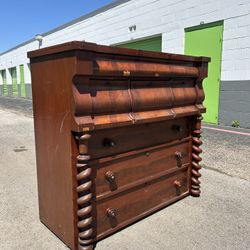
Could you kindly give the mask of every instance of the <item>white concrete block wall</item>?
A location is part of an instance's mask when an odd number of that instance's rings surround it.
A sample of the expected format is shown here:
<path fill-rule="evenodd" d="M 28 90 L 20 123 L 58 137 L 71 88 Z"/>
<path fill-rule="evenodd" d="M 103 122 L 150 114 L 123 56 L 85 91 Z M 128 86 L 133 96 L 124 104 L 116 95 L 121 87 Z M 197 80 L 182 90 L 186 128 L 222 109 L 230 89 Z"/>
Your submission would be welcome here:
<path fill-rule="evenodd" d="M 31 78 L 30 69 L 30 65 L 31 64 L 28 63 L 24 64 L 24 68 L 25 82 L 27 84 L 31 84 Z"/>
<path fill-rule="evenodd" d="M 31 43 L 19 48 L 2 55 L 0 55 L 0 70 L 4 69 L 6 70 L 6 74 L 7 84 L 11 84 L 11 77 L 8 69 L 12 67 L 16 67 L 17 71 L 17 82 L 20 83 L 20 70 L 19 65 L 23 64 L 25 69 L 26 66 L 27 68 L 27 63 L 29 63 L 29 59 L 27 57 L 27 51 L 38 49 L 38 47 L 37 42 L 31 42 Z M 30 78 L 31 78 L 30 74 L 30 70 L 26 70 L 24 76 L 26 84 L 27 83 L 31 83 Z"/>
<path fill-rule="evenodd" d="M 250 71 L 249 67 L 250 59 L 250 0 L 131 0 L 113 8 L 50 34 L 44 37 L 42 47 L 45 47 L 73 40 L 82 40 L 109 45 L 117 44 L 132 40 L 142 39 L 146 37 L 162 34 L 162 48 L 164 52 L 179 53 L 184 54 L 184 29 L 190 27 L 198 25 L 202 22 L 207 23 L 224 20 L 223 48 L 222 55 L 222 66 L 221 81 L 234 80 L 250 80 Z M 33 50 L 38 48 L 38 42 L 34 41 L 0 56 L 0 69 L 7 69 L 16 65 L 19 72 L 19 65 L 24 63 L 25 78 L 25 82 L 30 83 L 30 74 L 28 66 L 27 51 Z M 128 27 L 136 24 L 137 30 L 132 33 L 129 32 Z"/>
<path fill-rule="evenodd" d="M 1 73 L 0 75 L 0 86 L 4 85 L 3 84 L 3 78 Z"/>
<path fill-rule="evenodd" d="M 7 85 L 11 85 L 12 84 L 12 80 L 11 76 L 10 71 L 8 68 L 6 71 L 6 75 Z"/>
<path fill-rule="evenodd" d="M 19 86 L 20 82 L 20 67 L 18 66 L 16 66 L 16 71 L 17 83 Z"/>

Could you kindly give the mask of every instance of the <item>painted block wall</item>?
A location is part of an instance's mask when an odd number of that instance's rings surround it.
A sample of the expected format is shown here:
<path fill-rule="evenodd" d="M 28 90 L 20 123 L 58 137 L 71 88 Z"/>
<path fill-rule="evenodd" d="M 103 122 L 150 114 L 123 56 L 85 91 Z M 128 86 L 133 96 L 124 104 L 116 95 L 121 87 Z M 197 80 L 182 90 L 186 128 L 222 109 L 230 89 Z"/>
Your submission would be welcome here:
<path fill-rule="evenodd" d="M 118 5 L 106 11 L 98 13 L 94 16 L 90 14 L 88 18 L 80 20 L 76 23 L 66 26 L 62 29 L 55 30 L 54 32 L 45 34 L 41 48 L 73 40 L 83 40 L 108 45 L 114 45 L 126 42 L 133 41 L 155 36 L 162 34 L 162 51 L 167 52 L 184 54 L 184 29 L 190 27 L 198 25 L 201 23 L 207 23 L 224 20 L 224 32 L 223 36 L 221 80 L 223 85 L 229 82 L 238 82 L 238 85 L 244 84 L 243 81 L 250 80 L 250 0 L 142 0 L 120 0 Z M 20 64 L 24 64 L 25 78 L 27 89 L 31 90 L 31 85 L 30 72 L 28 66 L 27 51 L 38 49 L 38 42 L 34 41 L 30 42 L 18 48 L 6 53 L 0 55 L 0 70 L 16 66 L 18 72 Z M 136 31 L 130 32 L 128 27 L 136 25 Z M 224 99 L 220 99 L 222 108 Z M 18 84 L 20 84 L 20 78 L 18 78 Z M 7 75 L 8 83 L 10 77 Z"/>
<path fill-rule="evenodd" d="M 221 84 L 220 103 L 220 107 L 219 114 L 220 124 L 231 126 L 233 121 L 239 121 L 241 127 L 250 128 L 250 81 L 222 81 Z"/>
<path fill-rule="evenodd" d="M 172 0 L 131 0 L 90 18 L 78 22 L 55 32 L 44 37 L 42 47 L 48 46 L 72 40 L 82 40 L 109 45 L 116 44 L 132 40 L 153 36 L 158 34 L 162 34 L 162 50 L 166 52 L 180 53 L 184 53 L 184 28 L 197 25 L 201 22 L 208 23 L 220 20 L 224 20 L 223 50 L 222 57 L 222 80 L 226 81 L 231 80 L 246 80 L 250 79 L 250 71 L 248 67 L 250 60 L 250 0 L 184 0 L 180 1 Z M 25 45 L 6 54 L 0 55 L 0 69 L 12 67 L 16 65 L 28 63 L 26 55 L 27 51 L 37 49 L 39 45 L 35 40 Z M 128 27 L 132 25 L 136 25 L 136 32 L 129 32 Z"/>

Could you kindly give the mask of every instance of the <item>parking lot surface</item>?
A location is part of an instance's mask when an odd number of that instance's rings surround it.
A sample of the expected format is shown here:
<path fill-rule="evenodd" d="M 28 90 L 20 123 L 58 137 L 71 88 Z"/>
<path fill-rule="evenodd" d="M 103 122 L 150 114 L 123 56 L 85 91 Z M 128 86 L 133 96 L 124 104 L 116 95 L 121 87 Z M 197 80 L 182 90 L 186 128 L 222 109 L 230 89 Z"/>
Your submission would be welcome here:
<path fill-rule="evenodd" d="M 140 250 L 193 249 L 197 250 L 216 249 L 220 250 L 227 249 L 250 249 L 250 194 L 250 136 L 236 135 L 229 133 L 216 131 L 208 129 L 203 129 L 203 165 L 201 182 L 202 193 L 200 198 L 187 197 L 176 203 L 171 205 L 110 237 L 98 243 L 96 250 Z M 1 106 L 0 101 L 0 228 L 0 250 L 13 249 L 56 250 L 69 249 L 39 221 L 36 176 L 35 149 L 33 126 L 33 121 L 31 110 L 27 105 L 27 111 L 17 110 L 13 112 L 12 107 Z"/>

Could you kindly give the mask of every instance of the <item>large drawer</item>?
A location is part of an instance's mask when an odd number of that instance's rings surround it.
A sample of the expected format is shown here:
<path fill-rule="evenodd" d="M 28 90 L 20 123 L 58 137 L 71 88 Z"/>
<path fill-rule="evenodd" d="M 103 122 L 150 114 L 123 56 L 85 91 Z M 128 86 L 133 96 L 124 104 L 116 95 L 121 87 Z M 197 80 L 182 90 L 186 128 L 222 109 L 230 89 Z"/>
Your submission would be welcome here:
<path fill-rule="evenodd" d="M 148 215 L 177 200 L 189 194 L 188 169 L 181 169 L 176 172 L 171 174 L 141 185 L 138 187 L 103 200 L 96 201 L 97 231 L 97 240 L 101 239 L 106 236 Z"/>
<path fill-rule="evenodd" d="M 90 132 L 91 138 L 89 141 L 89 153 L 92 159 L 100 158 L 134 150 L 161 144 L 186 137 L 190 135 L 189 120 L 187 117 L 183 118 L 161 122 L 146 124 L 135 125 L 118 128 L 107 129 Z"/>
<path fill-rule="evenodd" d="M 95 190 L 97 196 L 101 194 L 105 195 L 121 188 L 126 188 L 132 185 L 136 185 L 136 182 L 162 173 L 163 174 L 170 171 L 174 171 L 190 163 L 191 159 L 190 138 L 185 138 L 185 139 L 162 145 L 126 153 L 112 157 L 104 158 L 91 162 L 92 168 L 95 172 Z"/>

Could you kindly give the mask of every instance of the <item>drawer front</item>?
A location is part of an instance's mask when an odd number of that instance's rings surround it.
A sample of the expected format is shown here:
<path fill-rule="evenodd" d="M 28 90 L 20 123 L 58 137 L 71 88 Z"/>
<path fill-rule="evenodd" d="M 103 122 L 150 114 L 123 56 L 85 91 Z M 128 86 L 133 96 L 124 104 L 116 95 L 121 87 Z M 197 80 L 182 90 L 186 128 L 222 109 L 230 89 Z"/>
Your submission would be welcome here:
<path fill-rule="evenodd" d="M 176 142 L 156 147 L 144 149 L 144 150 L 135 151 L 135 154 L 129 155 L 126 154 L 108 158 L 97 160 L 99 163 L 92 168 L 96 170 L 95 186 L 97 196 L 102 193 L 111 192 L 123 187 L 124 188 L 133 185 L 134 182 L 151 177 L 165 171 L 177 170 L 179 168 L 184 166 L 190 162 L 190 139 L 186 138 L 180 142 Z"/>
<path fill-rule="evenodd" d="M 152 146 L 168 142 L 186 137 L 190 134 L 189 122 L 188 118 L 181 118 L 173 120 L 147 124 L 135 125 L 117 128 L 95 131 L 91 133 L 91 138 L 89 141 L 89 153 L 93 159 L 109 156 L 133 150 Z"/>
<path fill-rule="evenodd" d="M 134 189 L 121 193 L 115 197 L 111 197 L 108 199 L 97 202 L 96 206 L 97 220 L 97 240 L 98 240 L 140 219 L 177 200 L 187 195 L 189 186 L 188 179 L 188 170 L 180 170 L 177 172 L 172 174 L 167 177 L 165 176 L 151 182 L 146 183 Z"/>

